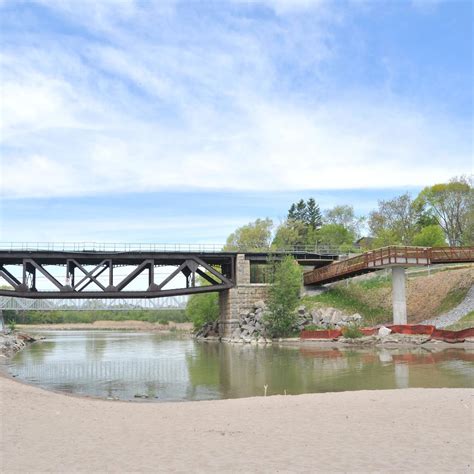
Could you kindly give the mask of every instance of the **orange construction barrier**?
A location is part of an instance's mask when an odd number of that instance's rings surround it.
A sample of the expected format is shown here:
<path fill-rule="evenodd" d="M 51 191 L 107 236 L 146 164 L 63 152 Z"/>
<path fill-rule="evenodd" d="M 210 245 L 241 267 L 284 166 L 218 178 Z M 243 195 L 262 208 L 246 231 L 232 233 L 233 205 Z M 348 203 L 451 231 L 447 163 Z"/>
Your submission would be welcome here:
<path fill-rule="evenodd" d="M 464 342 L 466 338 L 474 338 L 474 328 L 470 328 L 462 330 L 456 331 L 437 329 L 432 325 L 388 325 L 387 328 L 391 329 L 392 333 L 396 334 L 417 335 L 429 335 L 431 339 L 441 340 L 445 342 L 453 343 L 458 342 Z M 342 331 L 338 329 L 332 330 L 303 330 L 300 335 L 300 339 L 328 339 L 335 340 L 342 336 Z M 366 336 L 375 335 L 378 333 L 378 328 L 361 328 L 361 332 Z"/>

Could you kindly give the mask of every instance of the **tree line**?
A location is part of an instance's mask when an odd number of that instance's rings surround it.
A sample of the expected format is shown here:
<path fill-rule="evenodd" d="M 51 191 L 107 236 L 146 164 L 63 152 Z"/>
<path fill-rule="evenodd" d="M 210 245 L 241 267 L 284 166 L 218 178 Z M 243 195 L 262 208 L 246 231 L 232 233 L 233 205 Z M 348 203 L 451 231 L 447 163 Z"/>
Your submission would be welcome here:
<path fill-rule="evenodd" d="M 390 245 L 443 246 L 462 246 L 474 244 L 474 192 L 471 177 L 455 177 L 448 182 L 426 187 L 414 197 L 408 192 L 388 200 L 379 200 L 376 208 L 366 216 L 357 216 L 351 204 L 339 205 L 323 211 L 313 198 L 306 200 L 302 199 L 290 205 L 286 218 L 274 231 L 274 222 L 270 218 L 260 219 L 239 228 L 228 236 L 224 249 L 230 251 L 271 250 L 300 247 L 325 246 L 336 247 L 348 251 L 356 250 L 355 246 L 363 250 Z M 363 232 L 367 234 L 365 239 L 361 239 Z"/>

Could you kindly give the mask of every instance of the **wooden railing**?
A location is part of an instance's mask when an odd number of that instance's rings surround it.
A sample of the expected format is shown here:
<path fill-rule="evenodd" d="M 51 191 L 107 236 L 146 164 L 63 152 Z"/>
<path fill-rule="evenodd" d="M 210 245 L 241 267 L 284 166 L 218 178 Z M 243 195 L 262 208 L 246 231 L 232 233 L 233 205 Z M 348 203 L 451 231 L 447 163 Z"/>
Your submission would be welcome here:
<path fill-rule="evenodd" d="M 388 266 L 398 265 L 405 266 L 421 266 L 433 264 L 468 262 L 474 262 L 474 247 L 440 247 L 436 248 L 391 246 L 367 252 L 363 254 L 343 260 L 338 261 L 318 269 L 305 273 L 304 278 L 305 285 L 322 284 L 347 278 L 379 269 Z"/>

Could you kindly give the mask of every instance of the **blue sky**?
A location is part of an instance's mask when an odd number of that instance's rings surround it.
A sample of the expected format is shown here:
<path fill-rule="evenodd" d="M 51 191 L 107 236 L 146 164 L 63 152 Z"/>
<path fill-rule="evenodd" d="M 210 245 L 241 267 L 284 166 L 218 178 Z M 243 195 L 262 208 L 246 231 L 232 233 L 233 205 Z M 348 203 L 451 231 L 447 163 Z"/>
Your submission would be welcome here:
<path fill-rule="evenodd" d="M 415 193 L 425 185 L 446 181 L 456 175 L 473 173 L 473 7 L 471 1 L 406 0 L 392 1 L 335 0 L 177 1 L 83 1 L 51 0 L 29 1 L 0 0 L 1 30 L 1 77 L 0 138 L 2 199 L 0 241 L 48 241 L 222 242 L 233 229 L 258 217 L 270 217 L 279 223 L 291 203 L 301 197 L 314 196 L 323 209 L 342 203 L 352 204 L 360 215 L 366 214 L 378 201 L 408 191 Z"/>

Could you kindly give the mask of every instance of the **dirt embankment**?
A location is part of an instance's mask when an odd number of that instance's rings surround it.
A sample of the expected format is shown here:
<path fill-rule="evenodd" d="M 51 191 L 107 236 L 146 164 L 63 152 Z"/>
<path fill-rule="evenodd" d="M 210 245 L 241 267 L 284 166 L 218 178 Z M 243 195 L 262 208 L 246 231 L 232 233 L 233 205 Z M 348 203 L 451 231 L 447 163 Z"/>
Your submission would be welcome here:
<path fill-rule="evenodd" d="M 437 316 L 441 313 L 446 302 L 457 292 L 464 293 L 474 284 L 474 267 L 448 270 L 420 276 L 408 275 L 407 286 L 407 300 L 408 322 L 412 324 Z M 382 287 L 366 288 L 355 283 L 351 289 L 352 295 L 369 307 L 380 308 L 387 311 L 387 315 L 392 313 L 392 303 L 391 284 Z"/>
<path fill-rule="evenodd" d="M 18 328 L 29 330 L 41 329 L 42 330 L 108 330 L 124 330 L 147 331 L 157 332 L 176 331 L 183 331 L 190 332 L 193 327 L 192 323 L 179 323 L 169 322 L 169 324 L 152 323 L 143 321 L 128 320 L 124 321 L 112 321 L 105 320 L 101 321 L 96 321 L 92 323 L 73 323 L 51 324 L 25 325 L 17 325 Z"/>

